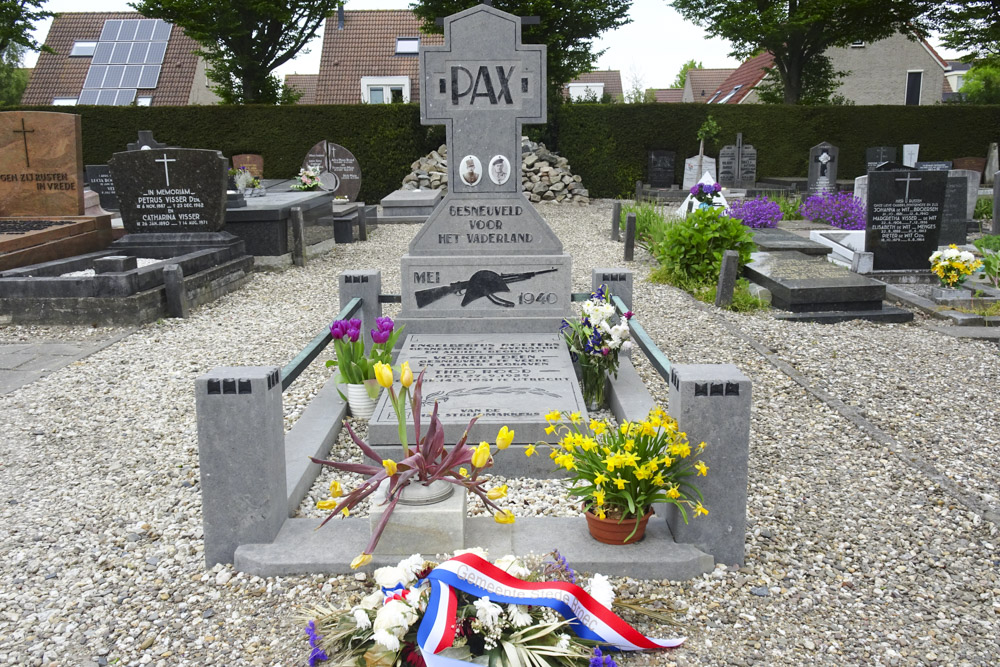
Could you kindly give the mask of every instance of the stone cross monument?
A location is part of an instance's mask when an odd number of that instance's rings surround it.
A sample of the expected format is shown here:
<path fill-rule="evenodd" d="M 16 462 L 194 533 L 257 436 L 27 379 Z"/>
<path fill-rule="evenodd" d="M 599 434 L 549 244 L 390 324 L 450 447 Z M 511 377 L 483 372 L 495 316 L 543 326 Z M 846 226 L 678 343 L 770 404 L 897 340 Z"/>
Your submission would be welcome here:
<path fill-rule="evenodd" d="M 562 244 L 521 191 L 521 124 L 546 122 L 546 85 L 545 46 L 521 44 L 521 19 L 486 5 L 478 5 L 444 19 L 445 45 L 420 47 L 422 124 L 445 124 L 448 145 L 449 192 L 432 213 L 402 259 L 402 317 L 411 333 L 556 332 L 562 318 L 570 314 L 571 258 L 563 252 Z"/>

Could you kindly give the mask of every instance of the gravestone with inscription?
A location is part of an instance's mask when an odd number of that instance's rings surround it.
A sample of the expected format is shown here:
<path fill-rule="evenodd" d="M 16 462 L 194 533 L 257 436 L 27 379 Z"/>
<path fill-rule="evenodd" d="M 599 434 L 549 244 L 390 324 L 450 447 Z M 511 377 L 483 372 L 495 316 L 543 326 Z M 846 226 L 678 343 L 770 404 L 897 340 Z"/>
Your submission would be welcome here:
<path fill-rule="evenodd" d="M 86 165 L 85 168 L 86 179 L 91 189 L 98 194 L 101 208 L 110 211 L 117 211 L 119 206 L 109 165 Z"/>
<path fill-rule="evenodd" d="M 919 161 L 915 163 L 916 170 L 927 171 L 950 171 L 953 167 L 953 163 L 950 161 Z"/>
<path fill-rule="evenodd" d="M 29 111 L 0 112 L 0 216 L 20 217 L 27 216 L 77 216 L 84 214 L 81 124 L 80 116 L 71 114 Z"/>
<path fill-rule="evenodd" d="M 965 217 L 970 220 L 974 218 L 975 207 L 978 199 L 979 184 L 981 180 L 982 176 L 981 172 L 967 169 L 955 168 L 948 172 L 949 177 L 961 178 L 965 181 L 966 189 L 965 201 L 966 207 Z"/>
<path fill-rule="evenodd" d="M 709 174 L 714 182 L 718 182 L 717 175 L 717 167 L 715 158 L 707 156 L 703 156 L 701 160 L 701 172 L 698 168 L 700 158 L 696 155 L 689 158 L 685 161 L 683 178 L 682 189 L 688 190 L 696 184 L 701 181 L 705 173 Z"/>
<path fill-rule="evenodd" d="M 114 154 L 109 163 L 120 206 L 123 225 L 129 234 L 151 232 L 215 232 L 222 229 L 225 219 L 228 162 L 219 151 L 195 149 L 169 148 L 122 152 Z"/>
<path fill-rule="evenodd" d="M 982 174 L 986 167 L 987 162 L 986 158 L 976 157 L 962 157 L 953 159 L 953 169 L 958 170 L 968 170 L 977 172 L 982 179 Z"/>
<path fill-rule="evenodd" d="M 661 150 L 650 150 L 648 154 L 649 159 L 648 166 L 648 178 L 651 187 L 658 188 L 668 188 L 674 184 L 675 170 L 675 159 L 676 155 L 675 151 Z"/>
<path fill-rule="evenodd" d="M 928 258 L 938 247 L 948 174 L 942 172 L 888 171 L 869 173 L 868 209 L 865 247 L 868 252 L 873 252 L 874 271 L 929 271 Z"/>
<path fill-rule="evenodd" d="M 836 180 L 838 164 L 839 149 L 827 141 L 810 148 L 808 179 L 808 191 L 810 195 L 819 195 L 837 192 Z"/>
<path fill-rule="evenodd" d="M 866 173 L 874 170 L 876 166 L 884 162 L 896 162 L 896 146 L 878 146 L 876 147 L 868 147 L 866 150 Z"/>
<path fill-rule="evenodd" d="M 724 187 L 741 188 L 753 188 L 756 182 L 756 164 L 757 156 L 756 149 L 751 145 L 742 143 L 742 134 L 738 132 L 736 145 L 727 145 L 720 150 L 719 161 L 719 184 Z"/>
<path fill-rule="evenodd" d="M 422 124 L 445 124 L 448 147 L 449 191 L 428 218 L 402 258 L 402 318 L 411 333 L 478 332 L 554 332 L 570 311 L 571 259 L 552 230 L 524 196 L 519 178 L 497 179 L 486 168 L 501 161 L 520 164 L 522 123 L 545 123 L 546 105 L 545 46 L 521 43 L 521 19 L 486 5 L 478 5 L 444 19 L 445 45 L 421 47 L 420 55 Z"/>
<path fill-rule="evenodd" d="M 946 187 L 945 198 L 942 210 L 942 216 L 941 229 L 938 241 L 940 245 L 953 244 L 965 244 L 967 240 L 967 178 L 960 176 L 948 176 Z"/>
<path fill-rule="evenodd" d="M 319 179 L 323 189 L 333 193 L 334 197 L 342 197 L 350 201 L 355 201 L 361 188 L 361 168 L 356 158 L 348 149 L 329 141 L 324 140 L 315 144 L 307 153 L 302 164 L 302 168 L 316 168 L 320 173 Z"/>
<path fill-rule="evenodd" d="M 903 144 L 903 164 L 907 167 L 914 168 L 918 160 L 919 152 L 919 144 Z"/>
<path fill-rule="evenodd" d="M 262 156 L 257 154 L 240 154 L 233 155 L 231 159 L 233 168 L 238 169 L 245 167 L 249 171 L 251 175 L 258 179 L 263 178 L 263 168 L 264 162 Z"/>

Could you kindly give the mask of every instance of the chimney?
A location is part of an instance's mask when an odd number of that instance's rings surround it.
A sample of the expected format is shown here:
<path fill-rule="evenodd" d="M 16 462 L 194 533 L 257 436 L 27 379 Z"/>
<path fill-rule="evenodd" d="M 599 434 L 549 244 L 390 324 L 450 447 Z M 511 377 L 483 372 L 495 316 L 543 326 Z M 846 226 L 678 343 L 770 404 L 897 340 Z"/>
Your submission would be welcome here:
<path fill-rule="evenodd" d="M 343 3 L 338 5 L 338 30 L 344 30 L 344 7 Z"/>

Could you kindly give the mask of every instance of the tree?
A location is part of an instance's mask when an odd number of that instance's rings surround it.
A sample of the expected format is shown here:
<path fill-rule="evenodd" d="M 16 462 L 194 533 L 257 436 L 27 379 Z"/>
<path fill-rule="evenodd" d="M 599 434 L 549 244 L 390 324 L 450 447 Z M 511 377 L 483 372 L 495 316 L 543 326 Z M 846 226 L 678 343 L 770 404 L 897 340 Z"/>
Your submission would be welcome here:
<path fill-rule="evenodd" d="M 689 69 L 700 69 L 704 67 L 701 62 L 693 59 L 683 64 L 680 70 L 676 76 L 672 88 L 682 88 L 685 86 L 687 73 Z"/>
<path fill-rule="evenodd" d="M 937 29 L 943 33 L 942 44 L 947 47 L 968 53 L 962 60 L 969 62 L 975 60 L 987 60 L 1000 61 L 1000 4 L 993 0 L 951 0 L 950 2 L 942 3 L 933 16 Z"/>
<path fill-rule="evenodd" d="M 655 93 L 652 89 L 644 88 L 642 76 L 634 67 L 630 72 L 628 87 L 623 94 L 623 102 L 628 104 L 649 103 L 655 103 Z"/>
<path fill-rule="evenodd" d="M 602 33 L 629 23 L 628 12 L 632 0 L 494 0 L 493 7 L 517 16 L 540 16 L 539 25 L 522 25 L 522 39 L 524 43 L 538 43 L 547 45 L 548 94 L 550 103 L 562 98 L 562 87 L 581 73 L 593 71 L 597 60 L 604 51 L 593 51 L 591 41 Z M 424 31 L 431 33 L 443 33 L 443 27 L 436 26 L 435 19 L 453 14 L 479 4 L 478 0 L 417 0 L 410 6 L 418 18 L 422 20 Z"/>
<path fill-rule="evenodd" d="M 963 78 L 963 84 L 960 91 L 964 102 L 975 104 L 1000 104 L 1000 65 L 990 62 L 983 62 L 972 67 Z"/>
<path fill-rule="evenodd" d="M 19 104 L 29 78 L 28 70 L 21 67 L 23 54 L 26 48 L 15 43 L 9 45 L 0 55 L 0 106 L 10 106 Z"/>
<path fill-rule="evenodd" d="M 874 42 L 900 32 L 912 36 L 926 35 L 928 14 L 938 3 L 934 0 L 673 0 L 671 4 L 684 18 L 704 28 L 709 35 L 729 40 L 732 45 L 731 56 L 745 59 L 765 49 L 774 55 L 774 71 L 782 81 L 785 104 L 798 104 L 804 88 L 804 76 L 813 61 L 831 47 L 843 47 L 857 41 Z"/>
<path fill-rule="evenodd" d="M 209 79 L 217 85 L 212 88 L 226 104 L 264 104 L 287 103 L 296 99 L 296 91 L 283 89 L 280 80 L 270 72 L 295 57 L 313 37 L 325 18 L 341 4 L 339 0 L 242 0 L 238 2 L 220 2 L 216 0 L 141 0 L 130 5 L 145 16 L 163 19 L 182 29 L 201 46 L 198 52 L 207 61 Z"/>
<path fill-rule="evenodd" d="M 6 56 L 11 45 L 16 45 L 25 49 L 35 51 L 42 50 L 42 46 L 33 39 L 31 32 L 36 22 L 54 16 L 51 12 L 44 11 L 40 9 L 45 0 L 0 0 L 0 52 Z"/>
<path fill-rule="evenodd" d="M 823 54 L 813 59 L 806 66 L 802 74 L 802 88 L 798 104 L 810 106 L 832 104 L 831 100 L 842 98 L 842 96 L 834 95 L 841 79 L 850 72 L 834 71 L 830 59 Z M 784 85 L 779 75 L 774 72 L 774 68 L 767 68 L 767 74 L 756 89 L 759 101 L 765 104 L 783 104 L 785 100 Z"/>

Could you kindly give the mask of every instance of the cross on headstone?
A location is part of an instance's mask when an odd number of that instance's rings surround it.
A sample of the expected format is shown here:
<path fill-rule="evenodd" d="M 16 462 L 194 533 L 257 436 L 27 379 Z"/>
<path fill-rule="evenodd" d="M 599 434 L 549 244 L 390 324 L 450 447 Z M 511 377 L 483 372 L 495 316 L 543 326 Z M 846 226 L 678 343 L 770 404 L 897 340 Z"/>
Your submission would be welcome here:
<path fill-rule="evenodd" d="M 14 133 L 21 133 L 23 138 L 25 155 L 26 167 L 30 167 L 29 155 L 27 141 L 27 133 L 33 133 L 36 131 L 33 129 L 28 131 L 25 127 L 25 122 L 23 116 L 21 119 L 21 130 L 13 130 Z"/>
<path fill-rule="evenodd" d="M 910 183 L 914 181 L 921 181 L 921 178 L 913 178 L 911 173 L 907 173 L 906 178 L 897 178 L 894 180 L 898 182 L 902 181 L 906 181 L 906 189 L 904 197 L 904 203 L 909 201 L 909 195 Z"/>
<path fill-rule="evenodd" d="M 816 162 L 819 162 L 821 166 L 820 169 L 820 176 L 827 176 L 828 165 L 832 160 L 831 156 L 825 151 L 815 158 Z"/>
<path fill-rule="evenodd" d="M 163 163 L 164 167 L 164 171 L 166 182 L 166 187 L 170 187 L 170 181 L 169 177 L 168 164 L 170 162 L 176 162 L 176 159 L 171 158 L 167 158 L 167 154 L 163 154 L 163 158 L 154 160 L 154 161 L 159 163 Z"/>

